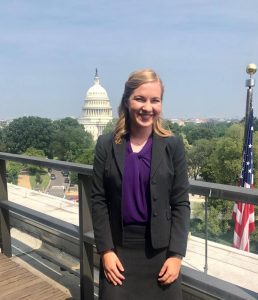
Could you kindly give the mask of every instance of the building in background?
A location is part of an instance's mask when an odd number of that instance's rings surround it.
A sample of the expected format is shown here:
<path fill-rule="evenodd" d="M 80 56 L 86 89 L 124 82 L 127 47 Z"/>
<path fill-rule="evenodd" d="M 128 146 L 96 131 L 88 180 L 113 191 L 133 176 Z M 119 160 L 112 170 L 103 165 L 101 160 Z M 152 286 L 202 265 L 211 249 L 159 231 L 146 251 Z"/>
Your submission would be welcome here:
<path fill-rule="evenodd" d="M 100 84 L 100 79 L 98 75 L 97 68 L 94 79 L 94 85 L 87 91 L 84 103 L 82 110 L 82 116 L 77 121 L 84 126 L 85 131 L 91 133 L 94 139 L 97 140 L 98 136 L 102 134 L 104 129 L 109 122 L 112 121 L 112 109 L 107 92 Z"/>
<path fill-rule="evenodd" d="M 11 120 L 0 120 L 0 129 L 2 129 L 7 126 L 13 121 Z"/>

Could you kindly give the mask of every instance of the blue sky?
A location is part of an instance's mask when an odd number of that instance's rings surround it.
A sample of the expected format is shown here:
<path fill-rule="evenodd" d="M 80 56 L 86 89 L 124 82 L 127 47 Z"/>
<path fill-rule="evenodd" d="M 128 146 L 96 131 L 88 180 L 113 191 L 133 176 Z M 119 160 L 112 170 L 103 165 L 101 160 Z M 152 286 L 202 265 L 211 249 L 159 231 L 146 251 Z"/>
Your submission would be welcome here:
<path fill-rule="evenodd" d="M 242 117 L 245 112 L 246 89 L 245 81 L 248 77 L 245 71 L 247 63 L 258 63 L 258 0 L 237 1 L 207 0 L 164 0 L 160 1 L 134 0 L 127 1 L 115 0 L 88 1 L 84 0 L 46 0 L 42 1 L 28 0 L 0 0 L 0 120 L 32 115 L 56 119 L 68 116 L 80 117 L 86 91 L 93 83 L 95 68 L 98 68 L 102 86 L 107 90 L 115 115 L 122 95 L 124 83 L 131 72 L 139 68 L 150 67 L 156 70 L 163 80 L 165 87 L 163 110 L 165 118 L 204 117 Z M 256 117 L 258 110 L 258 85 L 254 92 L 254 109 Z"/>

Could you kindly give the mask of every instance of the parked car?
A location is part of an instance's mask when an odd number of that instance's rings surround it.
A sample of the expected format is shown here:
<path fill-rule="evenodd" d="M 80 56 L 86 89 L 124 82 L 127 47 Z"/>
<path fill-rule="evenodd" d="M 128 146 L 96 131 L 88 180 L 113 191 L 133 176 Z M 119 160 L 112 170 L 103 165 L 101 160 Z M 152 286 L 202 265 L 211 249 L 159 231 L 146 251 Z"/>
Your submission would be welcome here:
<path fill-rule="evenodd" d="M 52 179 L 50 180 L 55 180 L 56 179 L 56 175 L 55 174 L 51 174 L 50 178 Z"/>
<path fill-rule="evenodd" d="M 69 171 L 62 171 L 62 173 L 64 177 L 68 177 L 69 175 Z"/>

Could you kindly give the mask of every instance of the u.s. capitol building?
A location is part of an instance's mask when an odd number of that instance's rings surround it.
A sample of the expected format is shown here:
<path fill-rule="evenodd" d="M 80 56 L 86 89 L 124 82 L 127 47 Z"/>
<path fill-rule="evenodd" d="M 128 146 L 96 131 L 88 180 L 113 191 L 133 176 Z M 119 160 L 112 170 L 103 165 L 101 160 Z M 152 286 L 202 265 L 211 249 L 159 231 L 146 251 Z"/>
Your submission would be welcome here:
<path fill-rule="evenodd" d="M 108 95 L 106 91 L 100 84 L 100 79 L 97 70 L 94 79 L 94 85 L 88 89 L 84 102 L 82 110 L 82 116 L 77 121 L 84 126 L 85 131 L 91 133 L 94 139 L 97 140 L 98 136 L 101 135 L 108 122 L 112 121 L 112 107 L 111 107 Z"/>

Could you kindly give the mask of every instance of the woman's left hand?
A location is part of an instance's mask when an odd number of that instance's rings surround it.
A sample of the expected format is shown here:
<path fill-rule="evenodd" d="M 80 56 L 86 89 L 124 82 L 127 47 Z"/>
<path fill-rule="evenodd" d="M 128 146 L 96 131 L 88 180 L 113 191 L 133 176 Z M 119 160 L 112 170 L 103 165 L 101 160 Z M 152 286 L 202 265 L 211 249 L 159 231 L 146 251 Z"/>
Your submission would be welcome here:
<path fill-rule="evenodd" d="M 176 257 L 169 257 L 165 262 L 160 271 L 158 276 L 159 276 L 158 280 L 161 285 L 166 285 L 170 284 L 178 278 L 181 266 L 181 264 L 182 260 L 180 258 Z"/>

